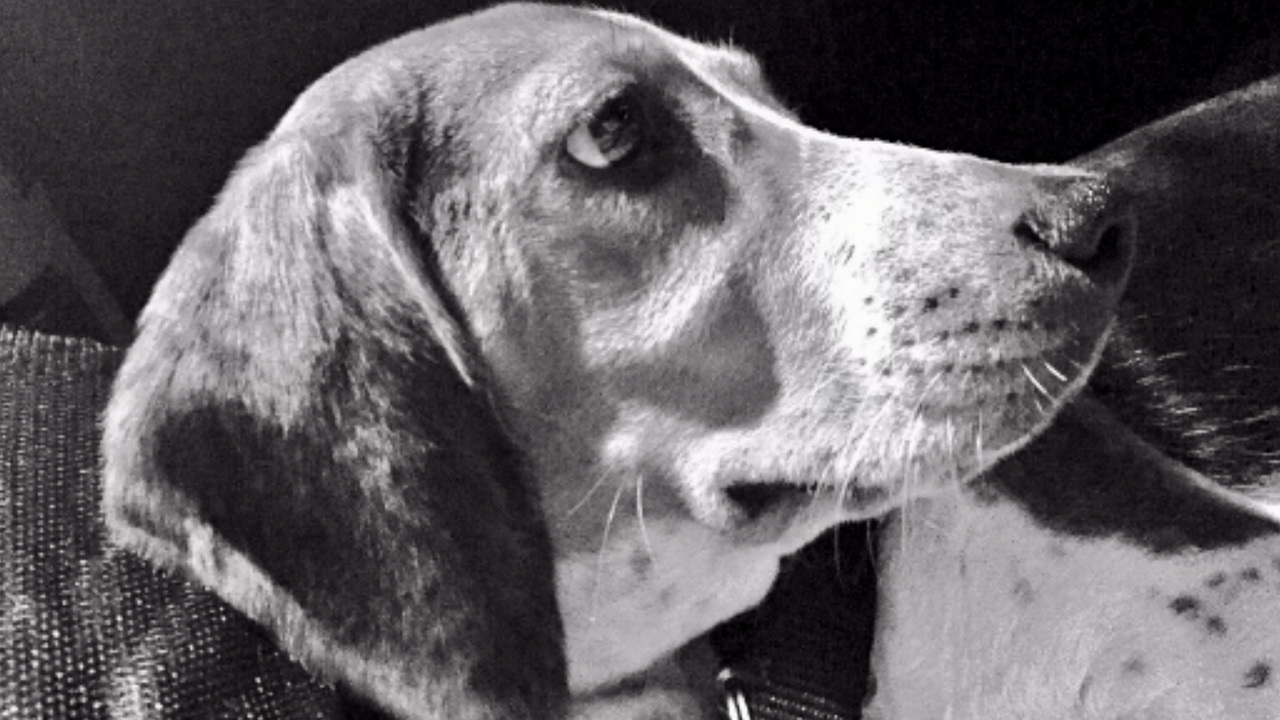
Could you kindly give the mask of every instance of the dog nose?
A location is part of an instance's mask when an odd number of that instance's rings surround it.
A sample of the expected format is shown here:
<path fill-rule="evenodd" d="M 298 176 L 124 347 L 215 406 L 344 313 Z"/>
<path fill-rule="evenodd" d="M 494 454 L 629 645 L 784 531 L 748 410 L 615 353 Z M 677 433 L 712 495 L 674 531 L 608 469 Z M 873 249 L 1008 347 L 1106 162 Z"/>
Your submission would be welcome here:
<path fill-rule="evenodd" d="M 1036 198 L 1034 204 L 1019 217 L 1014 228 L 1015 235 L 1027 242 L 1041 247 L 1102 282 L 1122 278 L 1132 258 L 1136 235 L 1136 220 L 1130 196 L 1101 178 L 1076 176 L 1064 178 L 1043 178 L 1035 180 Z"/>

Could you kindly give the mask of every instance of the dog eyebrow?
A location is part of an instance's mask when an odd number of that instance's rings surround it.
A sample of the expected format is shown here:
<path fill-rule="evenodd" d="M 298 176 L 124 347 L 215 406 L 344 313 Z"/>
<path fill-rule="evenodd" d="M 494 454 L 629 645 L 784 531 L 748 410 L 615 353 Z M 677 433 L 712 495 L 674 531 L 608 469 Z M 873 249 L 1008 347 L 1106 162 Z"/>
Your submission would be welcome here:
<path fill-rule="evenodd" d="M 675 34 L 661 27 L 632 16 L 597 9 L 594 14 L 607 20 L 617 29 L 639 31 L 629 35 L 633 47 L 651 48 L 665 54 L 673 54 L 685 64 L 713 71 L 717 76 L 721 76 L 720 69 L 730 79 L 755 86 L 762 84 L 763 73 L 757 58 L 728 41 L 707 44 L 696 42 Z"/>
<path fill-rule="evenodd" d="M 632 35 L 635 49 L 643 48 L 651 59 L 654 51 L 675 59 L 678 64 L 714 91 L 726 97 L 749 101 L 750 105 L 772 112 L 787 120 L 796 121 L 796 114 L 778 101 L 776 93 L 768 82 L 760 62 L 755 56 L 729 42 L 721 42 L 711 45 L 696 42 L 630 16 L 604 11 L 595 11 L 597 15 L 607 19 L 617 27 L 642 31 Z"/>

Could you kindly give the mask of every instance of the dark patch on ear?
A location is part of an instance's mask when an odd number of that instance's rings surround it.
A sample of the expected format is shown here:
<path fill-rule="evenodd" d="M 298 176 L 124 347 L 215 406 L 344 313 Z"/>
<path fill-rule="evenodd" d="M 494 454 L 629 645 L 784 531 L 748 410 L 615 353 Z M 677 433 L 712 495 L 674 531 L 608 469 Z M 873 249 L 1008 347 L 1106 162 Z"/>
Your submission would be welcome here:
<path fill-rule="evenodd" d="M 1221 408 L 1228 395 L 1214 397 L 1192 389 L 1194 376 L 1180 370 L 1170 357 L 1184 354 L 1182 350 L 1170 351 L 1140 339 L 1141 327 L 1151 322 L 1145 315 L 1140 319 L 1127 317 L 1114 331 L 1104 352 L 1102 361 L 1090 379 L 1089 390 L 1107 405 L 1125 425 L 1170 457 L 1224 484 L 1238 484 L 1242 478 L 1257 477 L 1269 468 L 1269 460 L 1248 448 L 1257 438 L 1246 438 L 1244 425 L 1225 419 L 1246 417 L 1244 405 L 1229 409 L 1225 415 L 1214 411 Z M 1270 408 L 1251 417 L 1266 419 L 1272 413 Z M 1158 359 L 1152 348 L 1160 348 L 1169 357 Z M 1279 389 L 1273 402 L 1280 404 Z M 1127 308 L 1131 315 L 1137 309 Z"/>
<path fill-rule="evenodd" d="M 1248 689 L 1259 689 L 1269 685 L 1272 677 L 1272 669 L 1270 663 L 1259 661 L 1252 666 L 1245 674 L 1245 678 L 1244 687 Z"/>
<path fill-rule="evenodd" d="M 1280 469 L 1280 455 L 1275 454 L 1280 427 L 1280 342 L 1280 263 L 1275 230 L 1280 211 L 1276 179 L 1280 171 L 1280 127 L 1273 120 L 1280 105 L 1280 83 L 1270 80 L 1140 129 L 1089 155 L 1080 164 L 1106 173 L 1109 181 L 1133 191 L 1143 245 L 1127 290 L 1125 327 L 1132 342 L 1107 356 L 1091 383 L 1126 424 L 1166 453 L 1202 473 L 1226 483 L 1246 483 Z M 1132 346 L 1147 350 L 1135 357 Z"/>
<path fill-rule="evenodd" d="M 1261 582 L 1261 573 L 1257 567 L 1250 567 L 1241 571 L 1240 576 L 1241 580 L 1251 583 Z"/>
<path fill-rule="evenodd" d="M 1025 449 L 1005 460 L 986 476 L 985 482 L 1027 510 L 1039 524 L 1053 532 L 1083 538 L 1118 537 L 1157 554 L 1170 554 L 1193 550 L 1210 550 L 1231 547 L 1280 533 L 1278 523 L 1217 497 L 1137 450 L 1122 428 L 1114 433 L 1069 408 L 1056 423 Z"/>
<path fill-rule="evenodd" d="M 534 486 L 482 393 L 470 390 L 444 360 L 413 349 L 408 356 L 372 337 L 341 335 L 325 365 L 297 382 L 315 385 L 311 404 L 287 428 L 237 402 L 210 398 L 173 418 L 156 433 L 157 461 L 168 482 L 196 506 L 197 514 L 292 597 L 333 641 L 363 657 L 396 657 L 405 678 L 454 678 L 509 716 L 551 717 L 561 702 L 556 680 L 564 677 L 560 622 L 555 602 L 551 553 Z"/>
<path fill-rule="evenodd" d="M 466 177 L 472 166 L 471 152 L 459 129 L 426 112 L 434 89 L 419 77 L 413 91 L 404 93 L 401 101 L 382 111 L 377 118 L 373 138 L 377 164 L 387 173 L 393 214 L 410 233 L 421 271 L 436 291 L 437 299 L 457 326 L 470 331 L 467 315 L 460 306 L 441 264 L 441 251 L 452 252 L 452 248 L 437 247 L 429 237 L 446 246 L 455 237 L 458 226 L 468 219 L 472 205 L 468 191 L 457 178 Z"/>
<path fill-rule="evenodd" d="M 1210 588 L 1218 588 L 1226 582 L 1227 576 L 1225 572 L 1217 572 L 1211 576 L 1206 580 L 1205 585 Z"/>

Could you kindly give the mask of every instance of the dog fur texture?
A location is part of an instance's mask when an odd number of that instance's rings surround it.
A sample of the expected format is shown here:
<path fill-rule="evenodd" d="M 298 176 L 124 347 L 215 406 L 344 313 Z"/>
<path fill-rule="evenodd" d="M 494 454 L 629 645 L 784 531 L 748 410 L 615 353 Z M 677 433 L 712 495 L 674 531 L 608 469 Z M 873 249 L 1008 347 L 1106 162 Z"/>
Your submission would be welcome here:
<path fill-rule="evenodd" d="M 1107 339 L 1135 246 L 1128 202 L 1094 172 L 1050 166 L 1015 166 L 890 144 L 833 137 L 803 125 L 771 95 L 754 60 L 736 49 L 694 44 L 627 15 L 515 4 L 441 24 L 387 43 L 342 65 L 305 91 L 268 139 L 245 158 L 210 211 L 186 237 L 146 306 L 105 417 L 105 513 L 115 539 L 159 565 L 184 571 L 272 631 L 285 650 L 404 718 L 550 718 L 662 663 L 719 622 L 759 602 L 775 578 L 778 560 L 828 528 L 953 488 L 1031 440 L 1084 384 Z"/>
<path fill-rule="evenodd" d="M 965 490 L 896 513 L 882 534 L 881 601 L 874 660 L 878 691 L 867 712 L 868 718 L 1002 720 L 1037 718 L 1177 720 L 1256 720 L 1280 718 L 1280 495 L 1280 181 L 1280 79 L 1272 79 L 1184 111 L 1121 139 L 1078 161 L 1133 193 L 1142 244 L 1118 327 L 1084 398 L 1068 407 L 1049 431 Z"/>

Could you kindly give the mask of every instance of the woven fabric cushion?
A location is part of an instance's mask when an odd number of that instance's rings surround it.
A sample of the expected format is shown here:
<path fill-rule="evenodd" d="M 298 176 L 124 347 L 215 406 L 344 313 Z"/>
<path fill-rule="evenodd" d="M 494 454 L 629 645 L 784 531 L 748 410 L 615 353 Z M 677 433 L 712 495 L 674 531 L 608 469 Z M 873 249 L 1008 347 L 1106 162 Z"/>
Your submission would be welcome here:
<path fill-rule="evenodd" d="M 54 720 L 133 718 L 338 718 L 345 708 L 334 689 L 315 680 L 281 653 L 259 628 L 211 594 L 177 577 L 159 572 L 136 557 L 108 545 L 100 511 L 99 420 L 121 352 L 89 341 L 55 338 L 0 325 L 0 636 L 0 718 L 40 718 Z"/>

